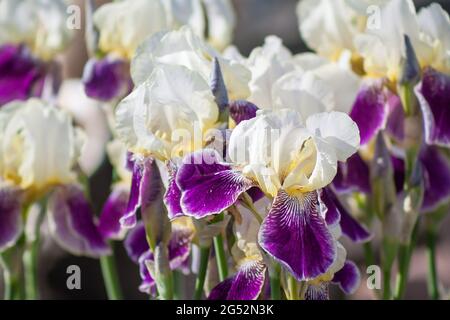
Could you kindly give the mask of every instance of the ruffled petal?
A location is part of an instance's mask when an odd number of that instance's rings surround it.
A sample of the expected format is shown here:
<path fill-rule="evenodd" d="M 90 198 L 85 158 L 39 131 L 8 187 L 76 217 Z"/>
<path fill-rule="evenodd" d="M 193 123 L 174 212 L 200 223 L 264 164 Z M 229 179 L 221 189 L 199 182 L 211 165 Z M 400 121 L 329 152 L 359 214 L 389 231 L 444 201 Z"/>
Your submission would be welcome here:
<path fill-rule="evenodd" d="M 232 277 L 227 279 L 220 283 L 214 288 L 212 290 L 207 300 L 253 300 L 257 299 L 261 292 L 265 281 L 265 275 L 266 267 L 261 261 L 250 261 L 242 264 L 239 268 L 236 274 Z"/>
<path fill-rule="evenodd" d="M 220 163 L 221 156 L 214 150 L 209 149 L 196 152 L 186 157 L 179 169 L 177 176 L 177 183 L 182 192 L 181 203 L 183 211 L 186 215 L 200 218 L 210 215 L 219 213 L 236 202 L 240 194 L 252 187 L 252 182 L 234 170 L 227 164 Z"/>
<path fill-rule="evenodd" d="M 357 267 L 354 262 L 346 260 L 343 268 L 336 273 L 334 275 L 332 282 L 338 284 L 342 291 L 348 294 L 352 294 L 356 291 L 360 284 L 360 273 Z"/>
<path fill-rule="evenodd" d="M 96 224 L 96 220 L 94 216 L 91 208 L 81 188 L 75 185 L 67 185 L 69 186 L 58 187 L 49 198 L 47 207 L 49 227 L 51 233 L 59 245 L 70 252 L 77 255 L 83 255 L 96 257 L 110 253 L 110 248 L 103 238 Z"/>
<path fill-rule="evenodd" d="M 5 188 L 0 188 L 0 252 L 7 248 L 13 246 L 19 237 L 22 232 L 23 227 L 22 223 L 21 212 L 21 192 L 17 190 L 4 187 Z"/>
<path fill-rule="evenodd" d="M 326 272 L 333 262 L 336 255 L 336 243 L 328 229 L 325 221 L 320 214 L 317 192 L 312 192 L 301 196 L 301 198 L 288 195 L 284 190 L 280 190 L 277 195 L 268 216 L 264 220 L 259 233 L 259 243 L 263 249 L 281 263 L 297 280 L 302 281 L 312 279 Z"/>
<path fill-rule="evenodd" d="M 419 101 L 423 115 L 424 123 L 425 139 L 428 144 L 450 147 L 450 76 L 430 68 L 427 68 L 424 72 L 421 84 L 417 86 L 415 91 Z"/>

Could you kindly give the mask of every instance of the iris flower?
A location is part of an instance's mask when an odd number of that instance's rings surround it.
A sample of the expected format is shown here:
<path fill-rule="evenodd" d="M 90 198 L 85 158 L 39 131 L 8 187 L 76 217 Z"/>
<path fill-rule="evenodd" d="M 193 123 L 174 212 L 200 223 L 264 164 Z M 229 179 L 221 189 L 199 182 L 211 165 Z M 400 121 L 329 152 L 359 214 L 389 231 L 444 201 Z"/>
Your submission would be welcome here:
<path fill-rule="evenodd" d="M 65 48 L 71 38 L 71 32 L 66 26 L 66 12 L 67 6 L 65 2 L 61 0 L 52 1 L 38 0 L 22 0 L 16 1 L 0 0 L 0 106 L 15 100 L 25 100 L 31 97 L 40 97 L 44 92 L 44 84 L 55 89 L 59 84 L 58 69 L 54 62 L 55 56 Z"/>
<path fill-rule="evenodd" d="M 81 132 L 73 126 L 70 116 L 65 112 L 40 100 L 31 99 L 24 102 L 12 102 L 4 106 L 0 111 L 0 169 L 1 193 L 0 202 L 1 236 L 0 249 L 3 250 L 14 245 L 23 230 L 22 218 L 27 218 L 29 214 L 25 209 L 37 201 L 47 198 L 47 219 L 50 232 L 62 247 L 75 254 L 82 254 L 90 256 L 98 256 L 109 252 L 109 248 L 99 231 L 91 208 L 78 181 L 76 163 L 83 141 Z M 22 217 L 22 211 L 27 213 Z"/>
<path fill-rule="evenodd" d="M 185 158 L 177 173 L 175 189 L 179 188 L 180 198 L 175 196 L 165 201 L 180 201 L 183 214 L 197 219 L 220 213 L 236 202 L 240 195 L 253 187 L 259 187 L 265 195 L 273 200 L 271 208 L 260 229 L 258 243 L 268 253 L 278 261 L 299 281 L 310 280 L 324 273 L 329 269 L 336 257 L 336 243 L 329 231 L 319 204 L 319 191 L 330 183 L 336 174 L 338 161 L 344 161 L 356 151 L 359 145 L 359 136 L 357 127 L 346 114 L 335 112 L 312 115 L 304 123 L 299 113 L 288 109 L 283 109 L 276 112 L 260 111 L 255 118 L 240 122 L 233 131 L 230 138 L 228 153 L 232 163 L 222 162 L 219 154 L 213 150 L 197 151 Z"/>

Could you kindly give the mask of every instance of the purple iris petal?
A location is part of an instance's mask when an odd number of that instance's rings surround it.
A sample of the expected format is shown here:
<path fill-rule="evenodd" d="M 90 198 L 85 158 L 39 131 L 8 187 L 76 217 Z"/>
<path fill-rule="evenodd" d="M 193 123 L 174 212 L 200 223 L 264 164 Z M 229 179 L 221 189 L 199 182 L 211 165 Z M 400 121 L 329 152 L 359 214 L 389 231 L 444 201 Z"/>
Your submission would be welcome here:
<path fill-rule="evenodd" d="M 182 226 L 173 225 L 171 238 L 168 247 L 168 252 L 170 264 L 170 268 L 173 270 L 183 267 L 183 265 L 187 260 L 191 250 L 191 242 L 194 235 L 192 229 Z"/>
<path fill-rule="evenodd" d="M 126 211 L 120 220 L 122 227 L 127 228 L 133 228 L 136 224 L 137 219 L 136 216 L 137 210 L 142 206 L 149 206 L 151 202 L 155 200 L 157 194 L 161 191 L 160 189 L 159 172 L 152 158 L 145 158 L 143 159 L 135 159 L 133 163 L 132 179 L 130 193 Z"/>
<path fill-rule="evenodd" d="M 320 283 L 322 284 L 314 285 L 309 285 L 305 293 L 305 300 L 329 300 L 329 288 L 328 283 Z"/>
<path fill-rule="evenodd" d="M 265 281 L 265 268 L 264 264 L 258 261 L 250 261 L 241 265 L 235 275 L 218 284 L 215 288 L 213 288 L 207 300 L 253 300 L 257 299 L 261 292 Z"/>
<path fill-rule="evenodd" d="M 177 169 L 176 165 L 172 163 L 168 165 L 169 178 L 168 185 L 166 192 L 164 196 L 164 202 L 167 208 L 169 218 L 172 219 L 179 217 L 183 215 L 183 213 L 180 202 L 181 200 L 181 192 L 176 182 Z"/>
<path fill-rule="evenodd" d="M 139 264 L 142 282 L 140 288 L 141 291 L 152 294 L 154 293 L 154 280 L 151 276 L 145 263 L 147 261 L 153 261 L 154 257 L 149 247 L 146 236 L 144 223 L 140 222 L 129 233 L 124 242 L 125 248 L 130 258 L 135 262 Z M 168 245 L 168 250 L 170 265 L 171 270 L 179 269 L 185 269 L 185 264 L 188 259 L 191 247 L 191 242 L 193 235 L 193 231 L 189 228 L 175 224 L 173 227 L 171 238 Z"/>
<path fill-rule="evenodd" d="M 415 91 L 419 101 L 423 115 L 424 123 L 425 139 L 427 143 L 437 145 L 449 147 L 450 145 L 450 76 L 439 72 L 431 68 L 427 68 L 424 72 L 421 84 L 419 84 Z"/>
<path fill-rule="evenodd" d="M 344 265 L 342 269 L 335 273 L 332 282 L 338 284 L 342 291 L 348 294 L 352 294 L 356 291 L 359 286 L 360 282 L 360 273 L 356 265 L 351 261 L 347 260 Z"/>
<path fill-rule="evenodd" d="M 448 159 L 440 153 L 436 147 L 428 147 L 421 150 L 420 159 L 423 166 L 424 182 L 424 197 L 422 207 L 422 211 L 431 211 L 450 198 L 450 165 Z"/>
<path fill-rule="evenodd" d="M 132 88 L 132 83 L 130 75 L 128 62 L 107 57 L 101 60 L 95 59 L 91 59 L 86 63 L 83 74 L 83 82 L 85 89 L 86 95 L 94 99 L 105 101 L 109 101 L 126 95 Z"/>
<path fill-rule="evenodd" d="M 139 290 L 144 293 L 146 293 L 150 295 L 155 295 L 156 293 L 156 285 L 155 281 L 151 275 L 146 264 L 146 263 L 154 260 L 154 258 L 153 253 L 149 250 L 148 250 L 140 256 L 138 263 L 139 263 L 139 267 L 141 279 L 141 283 L 139 287 Z"/>
<path fill-rule="evenodd" d="M 356 122 L 360 131 L 361 141 L 361 145 L 367 144 L 375 135 L 385 125 L 388 111 L 386 105 L 386 94 L 381 83 L 377 82 L 377 83 L 362 86 L 357 96 L 354 104 L 350 113 L 350 117 Z"/>
<path fill-rule="evenodd" d="M 340 222 L 340 214 L 339 210 L 334 203 L 336 198 L 334 194 L 329 194 L 333 192 L 330 188 L 325 188 L 319 191 L 318 190 L 319 201 L 322 210 L 322 207 L 325 211 L 326 209 L 325 216 L 325 220 L 327 225 L 329 226 L 333 226 Z"/>
<path fill-rule="evenodd" d="M 40 96 L 42 92 L 45 75 L 45 68 L 43 64 L 35 59 L 24 45 L 16 45 L 8 44 L 0 47 L 0 106 L 14 100 L 24 100 L 34 96 Z"/>
<path fill-rule="evenodd" d="M 389 114 L 386 125 L 386 132 L 392 137 L 396 140 L 400 142 L 404 140 L 404 124 L 405 116 L 404 109 L 401 102 L 400 98 L 396 95 L 393 94 L 388 98 Z"/>
<path fill-rule="evenodd" d="M 208 149 L 193 153 L 185 158 L 179 169 L 177 176 L 177 184 L 182 191 L 181 204 L 184 214 L 198 218 L 202 218 L 206 216 L 219 213 L 236 202 L 240 194 L 252 187 L 252 182 L 234 170 L 227 164 L 220 163 L 221 156 L 214 150 Z"/>
<path fill-rule="evenodd" d="M 58 187 L 49 198 L 48 205 L 48 215 L 50 230 L 59 244 L 73 254 L 80 255 L 94 256 L 95 257 L 110 253 L 110 249 L 99 231 L 91 208 L 81 188 L 75 185 L 67 185 L 69 186 Z"/>
<path fill-rule="evenodd" d="M 348 158 L 346 162 L 339 162 L 336 176 L 333 181 L 333 185 L 337 192 L 342 193 L 352 192 L 357 191 L 365 194 L 370 193 L 371 189 L 370 184 L 370 180 L 369 167 L 360 156 L 358 153 L 356 153 L 349 158 Z"/>
<path fill-rule="evenodd" d="M 391 155 L 391 159 L 394 172 L 394 181 L 396 189 L 397 194 L 401 192 L 403 189 L 404 182 L 405 178 L 405 164 L 404 160 L 398 157 Z"/>
<path fill-rule="evenodd" d="M 336 254 L 336 243 L 328 229 L 325 220 L 321 217 L 317 192 L 311 192 L 300 197 L 289 196 L 284 190 L 280 190 L 275 199 L 268 215 L 264 220 L 259 231 L 259 243 L 263 249 L 277 260 L 293 274 L 296 279 L 300 281 L 312 279 L 326 272 L 333 262 Z"/>
<path fill-rule="evenodd" d="M 354 218 L 352 216 L 342 204 L 336 195 L 331 188 L 324 188 L 322 193 L 321 200 L 325 199 L 325 205 L 327 206 L 328 210 L 332 212 L 337 211 L 340 217 L 340 224 L 343 234 L 350 238 L 353 242 L 362 242 L 366 241 L 370 239 L 371 235 L 367 229 Z"/>
<path fill-rule="evenodd" d="M 247 190 L 247 193 L 251 198 L 254 203 L 258 201 L 259 200 L 264 197 L 264 194 L 260 188 L 256 187 L 251 187 L 251 188 Z"/>
<path fill-rule="evenodd" d="M 122 229 L 120 222 L 120 219 L 124 214 L 127 208 L 129 192 L 123 188 L 117 186 L 111 193 L 102 209 L 99 221 L 99 230 L 102 235 L 105 239 L 117 239 L 121 237 Z"/>
<path fill-rule="evenodd" d="M 235 121 L 236 125 L 240 123 L 242 121 L 251 119 L 255 117 L 258 110 L 258 107 L 252 103 L 248 101 L 242 100 L 236 100 L 238 101 L 233 101 L 230 105 L 230 117 Z"/>
<path fill-rule="evenodd" d="M 13 246 L 19 237 L 22 231 L 21 206 L 21 194 L 19 190 L 7 188 L 1 188 L 0 191 L 0 251 Z"/>
<path fill-rule="evenodd" d="M 140 221 L 133 229 L 129 231 L 125 240 L 124 241 L 124 246 L 130 259 L 134 261 L 134 262 L 138 262 L 140 256 L 149 249 L 149 246 L 146 237 L 145 228 L 144 224 Z"/>

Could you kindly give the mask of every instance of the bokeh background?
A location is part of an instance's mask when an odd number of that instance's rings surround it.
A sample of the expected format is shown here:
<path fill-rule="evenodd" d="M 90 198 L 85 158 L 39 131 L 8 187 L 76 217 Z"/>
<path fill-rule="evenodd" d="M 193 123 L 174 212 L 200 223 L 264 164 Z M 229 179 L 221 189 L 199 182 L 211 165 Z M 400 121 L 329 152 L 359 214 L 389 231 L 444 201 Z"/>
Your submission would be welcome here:
<path fill-rule="evenodd" d="M 106 299 L 99 262 L 93 259 L 70 256 L 59 248 L 51 239 L 47 238 L 44 242 L 39 264 L 40 268 L 39 273 L 41 293 L 41 299 Z M 307 51 L 307 47 L 302 41 L 299 35 L 297 18 L 295 12 L 297 0 L 234 0 L 235 7 L 237 14 L 237 27 L 235 31 L 235 44 L 244 55 L 248 55 L 253 48 L 262 44 L 266 35 L 273 34 L 283 39 L 285 45 L 295 53 Z M 407 289 L 406 298 L 411 299 L 427 299 L 426 277 L 427 267 L 424 239 L 419 239 L 418 247 L 415 252 L 411 262 L 410 278 Z M 130 299 L 149 299 L 146 295 L 139 293 L 138 288 L 140 280 L 137 267 L 127 256 L 121 243 L 115 243 L 117 263 L 125 298 Z M 84 29 L 76 30 L 74 41 L 65 53 L 61 56 L 64 78 L 80 78 L 87 58 L 84 42 Z M 447 216 L 439 231 L 439 237 L 437 250 L 438 270 L 444 288 L 450 288 L 450 231 L 450 215 Z M 110 168 L 106 165 L 96 172 L 92 182 L 92 190 L 94 190 L 94 202 L 97 207 L 101 205 L 108 195 L 110 179 L 109 174 Z M 363 277 L 360 289 L 349 299 L 373 299 L 375 296 L 373 291 L 367 289 L 364 276 L 365 272 L 361 246 L 346 243 L 351 258 L 359 263 Z M 66 270 L 68 266 L 75 264 L 81 268 L 81 290 L 68 290 L 66 286 L 67 275 Z M 101 128 L 106 128 L 105 122 L 100 119 L 99 113 L 94 113 L 92 117 L 79 115 L 78 120 L 88 122 L 101 133 Z M 450 0 L 431 1 L 427 0 L 415 0 L 416 7 L 426 6 L 432 2 L 438 2 L 450 13 Z M 82 110 L 92 106 L 80 105 L 74 95 L 73 108 L 75 113 L 78 107 Z M 72 2 L 83 7 L 83 0 L 73 0 Z M 95 4 L 99 5 L 109 1 L 97 0 Z M 332 292 L 332 297 L 337 298 L 338 292 Z M 193 281 L 191 276 L 189 284 Z M 93 143 L 94 149 L 97 144 Z"/>

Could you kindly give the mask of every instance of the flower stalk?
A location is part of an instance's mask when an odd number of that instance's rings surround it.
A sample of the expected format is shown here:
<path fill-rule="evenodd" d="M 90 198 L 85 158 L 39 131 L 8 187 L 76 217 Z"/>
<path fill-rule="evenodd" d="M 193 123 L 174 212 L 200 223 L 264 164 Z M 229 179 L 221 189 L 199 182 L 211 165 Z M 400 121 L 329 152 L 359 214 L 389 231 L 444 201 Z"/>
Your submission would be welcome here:
<path fill-rule="evenodd" d="M 219 276 L 220 281 L 224 281 L 227 278 L 228 274 L 228 269 L 227 260 L 224 248 L 224 242 L 222 234 L 217 234 L 219 235 L 215 236 L 213 240 L 214 244 L 214 248 L 216 256 L 218 270 Z"/>
<path fill-rule="evenodd" d="M 100 257 L 100 261 L 103 278 L 105 287 L 107 294 L 109 300 L 119 300 L 123 298 L 116 266 L 115 261 L 114 253 L 110 254 L 112 255 L 107 255 Z M 111 252 L 114 252 L 113 248 Z"/>
<path fill-rule="evenodd" d="M 200 248 L 200 264 L 196 281 L 195 283 L 194 300 L 198 300 L 201 299 L 204 287 L 208 265 L 210 253 L 210 246 L 204 246 Z"/>
<path fill-rule="evenodd" d="M 270 285 L 271 293 L 271 299 L 274 300 L 281 300 L 281 283 L 280 279 L 281 269 L 280 265 L 274 261 L 272 261 L 272 262 L 269 269 Z"/>
<path fill-rule="evenodd" d="M 427 256 L 428 264 L 427 285 L 428 289 L 429 297 L 434 300 L 438 300 L 440 297 L 439 286 L 438 273 L 436 261 L 436 251 L 437 229 L 435 223 L 431 219 L 427 219 L 426 228 L 426 240 Z"/>

